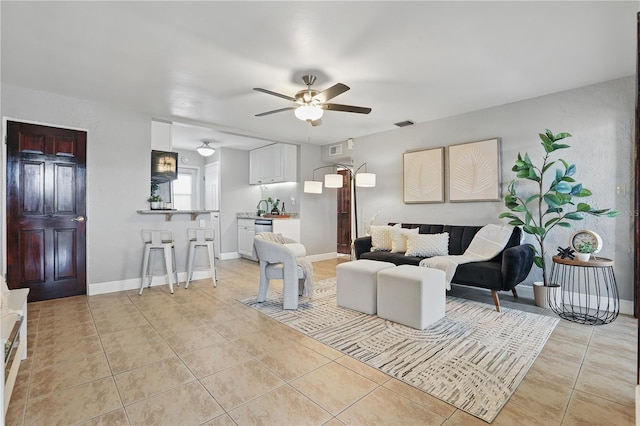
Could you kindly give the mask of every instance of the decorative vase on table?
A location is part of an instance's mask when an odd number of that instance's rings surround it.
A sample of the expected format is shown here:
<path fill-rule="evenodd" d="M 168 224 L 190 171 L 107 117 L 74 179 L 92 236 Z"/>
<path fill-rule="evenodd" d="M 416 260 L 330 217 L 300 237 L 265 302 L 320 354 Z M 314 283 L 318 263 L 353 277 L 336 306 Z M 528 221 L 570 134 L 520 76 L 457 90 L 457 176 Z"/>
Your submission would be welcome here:
<path fill-rule="evenodd" d="M 579 253 L 575 253 L 576 258 L 578 261 L 587 262 L 589 261 L 591 254 L 589 253 L 583 253 L 577 252 Z"/>

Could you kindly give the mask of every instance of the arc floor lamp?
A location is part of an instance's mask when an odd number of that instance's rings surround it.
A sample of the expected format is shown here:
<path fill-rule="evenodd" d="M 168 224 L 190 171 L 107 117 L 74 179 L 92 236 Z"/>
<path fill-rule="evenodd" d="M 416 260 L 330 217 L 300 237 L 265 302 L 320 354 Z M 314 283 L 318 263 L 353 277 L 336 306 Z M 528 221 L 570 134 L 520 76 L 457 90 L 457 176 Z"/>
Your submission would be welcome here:
<path fill-rule="evenodd" d="M 318 167 L 313 170 L 312 177 L 313 181 L 304 181 L 304 193 L 322 194 L 323 182 L 315 180 L 315 171 L 326 168 L 332 168 L 336 170 L 339 168 L 347 170 L 351 178 L 352 185 L 354 212 L 355 238 L 358 238 L 357 200 L 356 187 L 375 187 L 376 183 L 376 174 L 366 172 L 366 162 L 354 170 L 349 166 L 342 164 L 334 164 Z M 343 179 L 342 175 L 335 173 L 325 174 L 324 182 L 324 186 L 328 188 L 341 188 L 343 185 Z M 359 171 L 364 167 L 364 173 Z"/>

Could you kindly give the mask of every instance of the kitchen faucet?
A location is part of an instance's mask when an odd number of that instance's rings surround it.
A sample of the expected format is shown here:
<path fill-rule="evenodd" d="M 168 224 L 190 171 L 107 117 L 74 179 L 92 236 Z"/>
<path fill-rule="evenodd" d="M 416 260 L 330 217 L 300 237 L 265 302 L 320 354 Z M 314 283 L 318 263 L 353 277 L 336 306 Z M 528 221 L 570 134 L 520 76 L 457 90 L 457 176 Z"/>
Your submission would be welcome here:
<path fill-rule="evenodd" d="M 269 206 L 267 200 L 262 199 L 262 200 L 259 201 L 256 207 L 258 209 L 257 214 L 258 216 L 262 216 L 263 213 L 267 213 L 267 210 Z M 266 206 L 265 210 L 261 210 L 260 207 L 260 205 L 264 202 Z"/>

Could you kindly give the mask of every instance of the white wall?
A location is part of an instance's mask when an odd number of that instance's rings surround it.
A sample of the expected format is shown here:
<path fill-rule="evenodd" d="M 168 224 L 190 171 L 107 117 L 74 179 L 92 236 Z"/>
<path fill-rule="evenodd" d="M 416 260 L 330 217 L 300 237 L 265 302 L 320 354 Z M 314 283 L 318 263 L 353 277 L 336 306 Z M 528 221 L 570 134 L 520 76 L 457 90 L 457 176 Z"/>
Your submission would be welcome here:
<path fill-rule="evenodd" d="M 592 190 L 594 195 L 585 201 L 598 208 L 618 208 L 622 214 L 615 219 L 590 217 L 568 230 L 559 229 L 549 237 L 547 251 L 555 255 L 557 246 L 566 247 L 571 233 L 576 229 L 592 229 L 602 236 L 605 245 L 600 255 L 615 259 L 615 272 L 622 299 L 633 300 L 632 203 L 630 194 L 633 189 L 633 157 L 632 140 L 634 119 L 635 87 L 634 78 L 629 77 L 582 88 L 398 129 L 355 139 L 354 164 L 368 163 L 368 170 L 377 174 L 377 187 L 358 192 L 360 228 L 378 211 L 377 225 L 391 221 L 469 225 L 500 223 L 498 215 L 506 210 L 503 202 L 420 204 L 404 204 L 402 194 L 402 155 L 405 151 L 444 146 L 499 137 L 502 141 L 502 185 L 504 194 L 509 181 L 515 177 L 511 169 L 518 153 L 528 151 L 535 163 L 539 164 L 543 154 L 537 134 L 548 128 L 555 132 L 569 132 L 574 136 L 567 140 L 571 148 L 557 152 L 557 156 L 577 165 L 576 179 Z M 534 268 L 526 283 L 540 279 L 540 271 Z M 616 185 L 625 185 L 627 193 L 622 196 L 616 196 Z"/>
<path fill-rule="evenodd" d="M 135 210 L 149 208 L 146 200 L 149 196 L 150 162 L 151 118 L 143 114 L 122 110 L 96 103 L 9 85 L 3 83 L 1 100 L 3 116 L 13 119 L 44 123 L 60 127 L 68 127 L 87 130 L 87 283 L 120 280 L 140 276 L 141 240 L 140 231 L 146 222 L 143 216 L 137 214 Z"/>

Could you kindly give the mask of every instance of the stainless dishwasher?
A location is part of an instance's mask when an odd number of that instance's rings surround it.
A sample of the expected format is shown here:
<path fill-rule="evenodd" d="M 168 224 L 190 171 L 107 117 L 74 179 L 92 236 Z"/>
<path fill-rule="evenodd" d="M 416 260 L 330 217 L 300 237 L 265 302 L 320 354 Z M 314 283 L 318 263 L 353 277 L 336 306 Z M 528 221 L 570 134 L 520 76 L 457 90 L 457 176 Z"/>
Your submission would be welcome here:
<path fill-rule="evenodd" d="M 261 218 L 259 219 L 255 219 L 255 234 L 257 234 L 261 232 L 272 232 L 273 228 L 271 219 L 265 219 Z"/>

